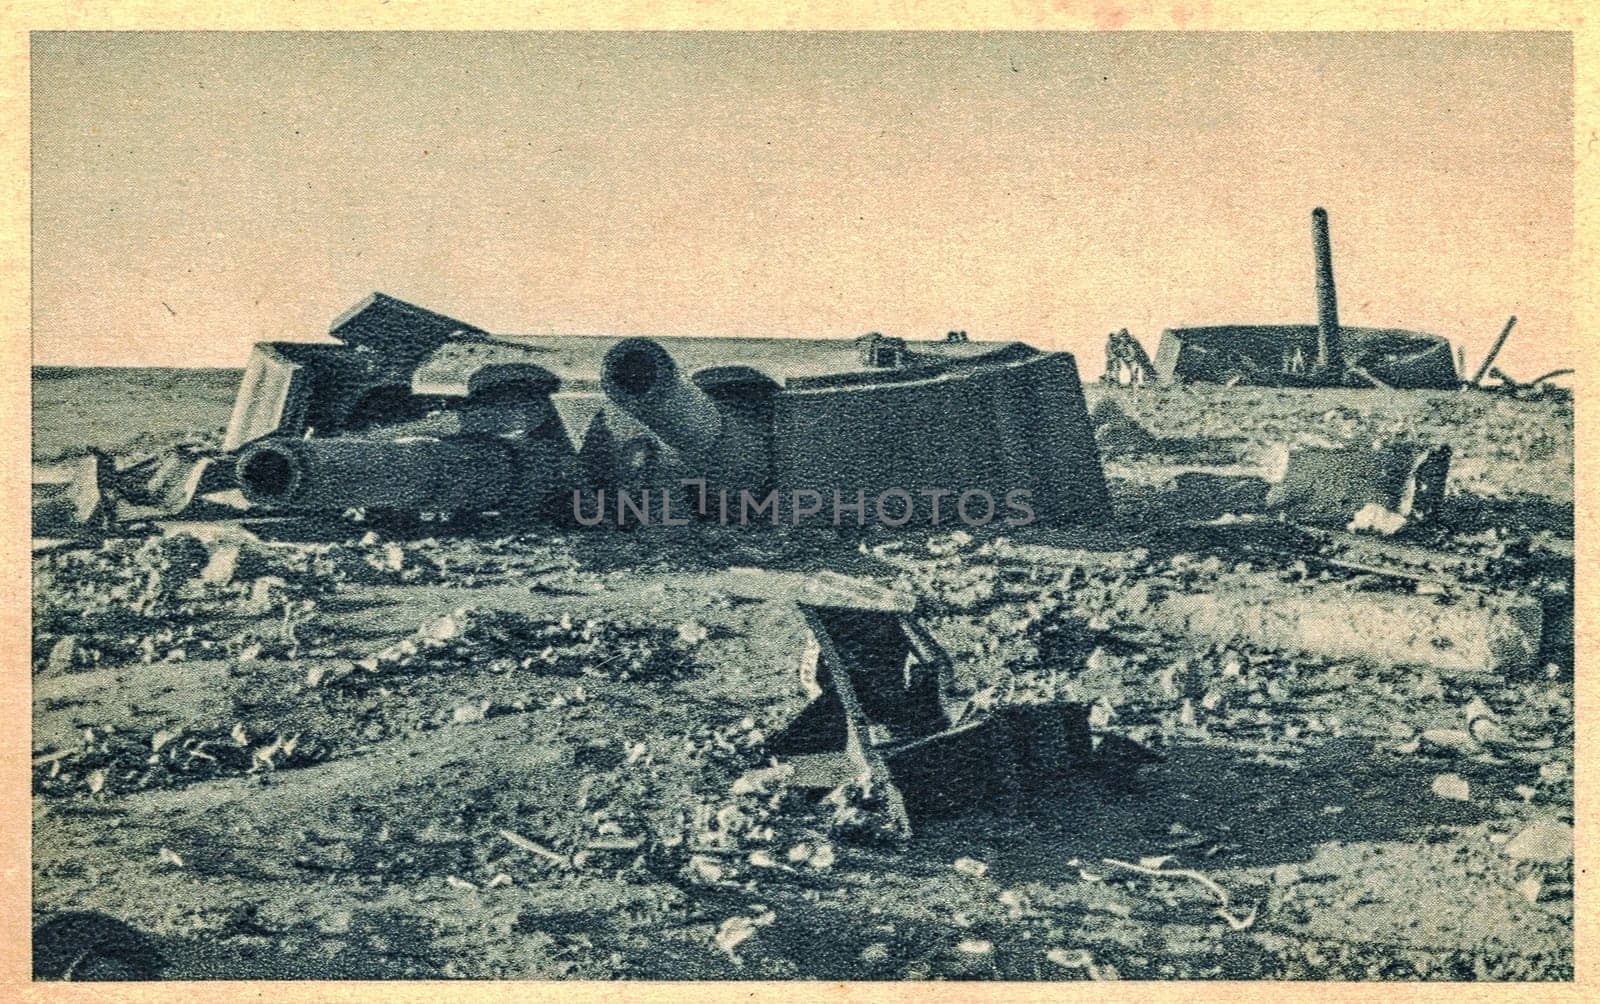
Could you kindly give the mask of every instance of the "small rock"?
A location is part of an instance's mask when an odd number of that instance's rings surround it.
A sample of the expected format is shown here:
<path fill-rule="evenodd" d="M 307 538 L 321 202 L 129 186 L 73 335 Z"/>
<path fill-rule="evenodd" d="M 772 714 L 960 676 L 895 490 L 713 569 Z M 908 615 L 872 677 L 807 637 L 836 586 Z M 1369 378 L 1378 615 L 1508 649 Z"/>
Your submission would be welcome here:
<path fill-rule="evenodd" d="M 953 868 L 959 873 L 975 878 L 982 878 L 986 875 L 988 867 L 984 862 L 968 857 L 963 857 L 956 860 L 953 864 Z"/>
<path fill-rule="evenodd" d="M 755 917 L 738 916 L 729 918 L 721 924 L 715 936 L 715 942 L 729 957 L 735 966 L 743 966 L 743 959 L 733 950 L 754 935 L 759 927 L 771 924 L 776 917 L 770 911 Z"/>
<path fill-rule="evenodd" d="M 336 935 L 348 933 L 351 928 L 354 918 L 352 910 L 340 908 L 332 910 L 318 918 L 315 925 L 318 931 L 325 934 Z"/>
<path fill-rule="evenodd" d="M 180 868 L 184 867 L 184 859 L 176 852 L 175 852 L 163 846 L 158 850 L 158 863 L 170 865 L 174 867 Z"/>
<path fill-rule="evenodd" d="M 1386 536 L 1391 536 L 1403 528 L 1408 520 L 1403 516 L 1375 503 L 1369 503 L 1357 511 L 1347 528 L 1350 532 L 1369 531 Z"/>
<path fill-rule="evenodd" d="M 1542 881 L 1536 877 L 1529 877 L 1518 884 L 1517 889 L 1529 903 L 1537 903 L 1542 892 Z"/>
<path fill-rule="evenodd" d="M 1015 920 L 1020 919 L 1030 911 L 1031 904 L 1026 894 L 1014 889 L 1008 889 L 1001 892 L 998 898 L 999 903 L 1006 908 L 1011 919 Z"/>
<path fill-rule="evenodd" d="M 72 667 L 78 647 L 78 642 L 76 636 L 68 635 L 59 639 L 52 647 L 49 654 L 47 664 L 47 671 L 53 674 L 65 672 Z"/>
<path fill-rule="evenodd" d="M 459 610 L 454 613 L 436 618 L 424 624 L 418 631 L 418 635 L 425 640 L 436 642 L 445 642 L 459 637 L 462 632 L 466 614 L 466 610 Z"/>
<path fill-rule="evenodd" d="M 688 865 L 691 872 L 696 879 L 706 884 L 716 884 L 721 882 L 724 873 L 722 867 L 710 857 L 703 855 L 695 855 L 690 858 Z"/>
<path fill-rule="evenodd" d="M 1539 769 L 1540 782 L 1553 783 L 1564 780 L 1568 774 L 1567 765 L 1561 762 L 1553 761 L 1541 765 Z"/>
<path fill-rule="evenodd" d="M 1437 775 L 1432 784 L 1432 791 L 1436 796 L 1446 799 L 1465 802 L 1470 800 L 1470 787 L 1467 781 L 1455 773 Z"/>
<path fill-rule="evenodd" d="M 457 724 L 469 724 L 483 721 L 491 702 L 486 700 L 477 704 L 457 706 L 452 713 L 452 723 Z"/>
<path fill-rule="evenodd" d="M 242 552 L 242 546 L 237 542 L 222 543 L 211 553 L 207 562 L 199 574 L 200 581 L 211 585 L 223 585 L 233 580 Z"/>
<path fill-rule="evenodd" d="M 288 583 L 282 577 L 268 575 L 256 578 L 252 583 L 249 597 L 246 603 L 246 610 L 258 613 L 272 609 L 276 604 L 278 597 L 286 591 Z"/>
<path fill-rule="evenodd" d="M 888 944 L 883 942 L 874 942 L 864 948 L 859 957 L 862 962 L 871 963 L 878 963 L 886 961 L 890 955 L 890 948 Z"/>
<path fill-rule="evenodd" d="M 1422 732 L 1420 736 L 1421 745 L 1432 753 L 1466 754 L 1480 752 L 1479 747 L 1466 730 L 1452 729 L 1429 729 Z"/>
<path fill-rule="evenodd" d="M 1296 864 L 1286 863 L 1276 866 L 1272 873 L 1272 881 L 1274 885 L 1285 887 L 1298 883 L 1302 878 L 1302 872 Z"/>
<path fill-rule="evenodd" d="M 1570 860 L 1573 854 L 1574 831 L 1571 825 L 1553 818 L 1546 818 L 1530 824 L 1504 845 L 1503 852 L 1512 859 L 1548 863 L 1561 863 Z"/>
<path fill-rule="evenodd" d="M 969 939 L 959 942 L 956 946 L 956 950 L 964 954 L 975 955 L 987 955 L 993 951 L 993 945 L 991 941 L 980 939 Z"/>
<path fill-rule="evenodd" d="M 1059 966 L 1069 969 L 1086 969 L 1093 964 L 1093 957 L 1086 949 L 1071 949 L 1058 947 L 1047 951 L 1046 956 L 1047 960 Z"/>

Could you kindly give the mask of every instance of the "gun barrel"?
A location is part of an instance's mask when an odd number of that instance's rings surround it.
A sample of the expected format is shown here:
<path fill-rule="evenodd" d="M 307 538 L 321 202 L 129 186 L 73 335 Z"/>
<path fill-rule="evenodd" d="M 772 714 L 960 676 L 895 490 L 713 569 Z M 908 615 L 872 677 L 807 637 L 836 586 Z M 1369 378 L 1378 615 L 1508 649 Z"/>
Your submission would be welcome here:
<path fill-rule="evenodd" d="M 601 386 L 606 396 L 623 411 L 642 423 L 668 445 L 689 455 L 704 456 L 711 452 L 722 438 L 724 418 L 712 399 L 682 375 L 673 359 L 659 343 L 647 338 L 630 338 L 616 344 L 606 354 L 601 371 Z"/>
<path fill-rule="evenodd" d="M 1341 342 L 1327 213 L 1322 207 L 1313 209 L 1312 221 L 1318 312 L 1318 368 L 1340 370 L 1343 366 Z"/>
<path fill-rule="evenodd" d="M 276 509 L 333 510 L 370 507 L 420 512 L 485 512 L 510 502 L 519 481 L 517 457 L 511 444 L 485 438 L 448 440 L 425 438 L 390 440 L 343 436 L 324 439 L 265 439 L 253 445 L 239 457 L 235 469 L 237 484 L 250 503 Z"/>

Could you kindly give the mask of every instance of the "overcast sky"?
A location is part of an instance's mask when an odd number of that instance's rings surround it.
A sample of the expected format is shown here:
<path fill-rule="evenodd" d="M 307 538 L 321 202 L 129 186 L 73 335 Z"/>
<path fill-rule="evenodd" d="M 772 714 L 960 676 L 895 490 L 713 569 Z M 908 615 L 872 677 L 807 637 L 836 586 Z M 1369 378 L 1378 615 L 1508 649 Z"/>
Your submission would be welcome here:
<path fill-rule="evenodd" d="M 1315 321 L 1309 210 L 1329 209 L 1343 322 L 1425 329 L 1465 344 L 1473 362 L 1513 312 L 1520 318 L 1504 367 L 1521 378 L 1574 362 L 1570 266 L 1573 216 L 1571 50 L 1567 35 L 767 34 L 244 35 L 119 33 L 33 36 L 33 343 L 37 362 L 241 366 L 253 340 L 317 338 L 340 310 L 378 289 L 495 331 L 843 337 L 867 331 L 930 338 L 952 328 L 1074 351 L 1093 377 L 1107 331 L 1127 326 L 1153 352 L 1161 327 L 1191 324 Z"/>

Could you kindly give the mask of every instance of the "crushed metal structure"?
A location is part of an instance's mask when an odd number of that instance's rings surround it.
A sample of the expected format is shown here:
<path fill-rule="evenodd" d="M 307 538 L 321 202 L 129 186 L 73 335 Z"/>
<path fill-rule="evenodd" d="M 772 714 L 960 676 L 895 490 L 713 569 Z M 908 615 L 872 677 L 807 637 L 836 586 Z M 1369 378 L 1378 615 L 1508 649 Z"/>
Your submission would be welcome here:
<path fill-rule="evenodd" d="M 1404 389 L 1455 389 L 1461 382 L 1448 340 L 1435 335 L 1403 329 L 1347 327 L 1339 323 L 1327 215 L 1320 207 L 1312 213 L 1318 323 L 1302 325 L 1230 325 L 1172 328 L 1162 332 L 1154 362 L 1155 373 L 1162 382 L 1204 382 L 1280 386 L 1341 386 Z"/>
<path fill-rule="evenodd" d="M 698 512 L 705 518 L 707 494 L 835 492 L 849 503 L 891 490 L 910 494 L 907 521 L 930 522 L 937 501 L 916 495 L 920 489 L 982 490 L 997 500 L 1024 490 L 1039 523 L 1091 523 L 1109 515 L 1109 501 L 1073 356 L 1013 342 L 911 341 L 874 334 L 855 340 L 545 337 L 508 339 L 378 292 L 335 321 L 329 333 L 338 343 L 258 342 L 248 362 L 220 451 L 190 455 L 152 470 L 58 473 L 38 496 L 58 522 L 96 492 L 133 505 L 130 516 L 176 515 L 199 495 L 237 488 L 255 512 L 340 511 L 356 508 L 433 513 L 525 512 L 554 518 L 571 517 L 574 490 L 680 487 L 683 479 L 703 479 Z M 119 518 L 116 504 L 99 508 L 106 519 Z"/>
<path fill-rule="evenodd" d="M 1010 706 L 985 711 L 950 696 L 951 660 L 917 617 L 916 599 L 870 582 L 825 572 L 810 582 L 795 600 L 813 639 L 800 668 L 800 682 L 813 700 L 767 743 L 767 751 L 794 770 L 793 784 L 817 791 L 832 790 L 864 778 L 883 800 L 898 831 L 908 837 L 915 823 L 970 811 L 1019 812 L 1043 794 L 1054 791 L 1096 760 L 1087 704 L 1061 702 Z"/>

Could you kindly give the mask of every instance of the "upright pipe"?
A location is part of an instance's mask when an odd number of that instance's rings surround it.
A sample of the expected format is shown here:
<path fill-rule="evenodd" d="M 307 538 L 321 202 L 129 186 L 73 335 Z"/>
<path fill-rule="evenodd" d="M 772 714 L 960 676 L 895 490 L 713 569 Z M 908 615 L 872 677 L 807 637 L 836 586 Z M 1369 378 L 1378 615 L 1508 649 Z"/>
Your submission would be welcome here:
<path fill-rule="evenodd" d="M 1312 211 L 1312 222 L 1318 306 L 1317 369 L 1325 371 L 1343 371 L 1343 363 L 1327 212 L 1319 206 Z"/>

